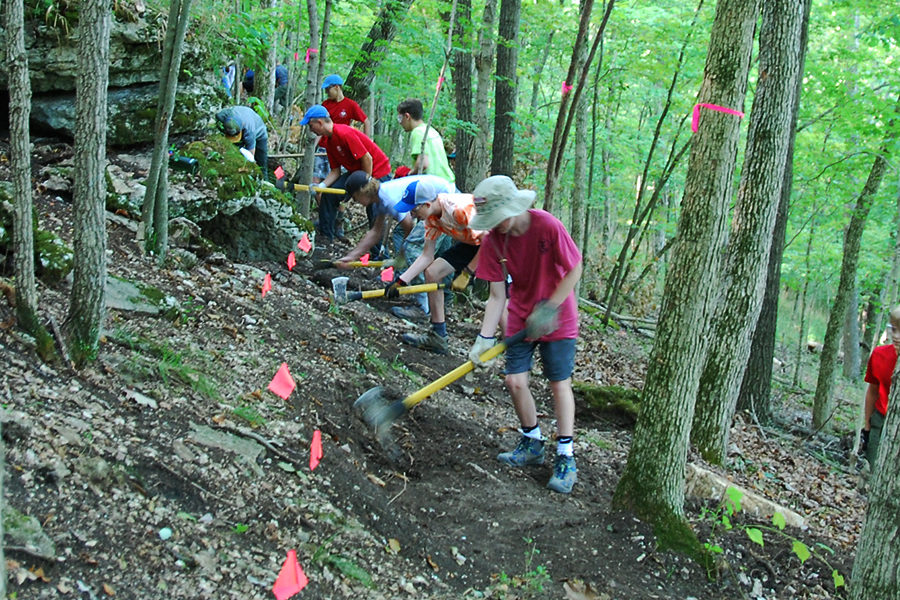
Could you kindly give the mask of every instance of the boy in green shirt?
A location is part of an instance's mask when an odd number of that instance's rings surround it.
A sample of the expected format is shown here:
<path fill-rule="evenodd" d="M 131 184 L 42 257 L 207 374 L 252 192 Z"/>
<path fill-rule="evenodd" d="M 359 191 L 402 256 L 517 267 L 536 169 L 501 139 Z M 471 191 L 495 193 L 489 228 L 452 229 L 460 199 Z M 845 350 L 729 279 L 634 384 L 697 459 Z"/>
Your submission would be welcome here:
<path fill-rule="evenodd" d="M 410 143 L 411 153 L 414 163 L 410 174 L 429 174 L 438 176 L 453 184 L 455 180 L 455 175 L 449 164 L 441 135 L 422 120 L 424 112 L 422 102 L 417 99 L 407 99 L 399 103 L 397 110 L 399 123 L 404 130 L 410 132 Z M 427 140 L 423 148 L 422 142 L 427 131 Z"/>

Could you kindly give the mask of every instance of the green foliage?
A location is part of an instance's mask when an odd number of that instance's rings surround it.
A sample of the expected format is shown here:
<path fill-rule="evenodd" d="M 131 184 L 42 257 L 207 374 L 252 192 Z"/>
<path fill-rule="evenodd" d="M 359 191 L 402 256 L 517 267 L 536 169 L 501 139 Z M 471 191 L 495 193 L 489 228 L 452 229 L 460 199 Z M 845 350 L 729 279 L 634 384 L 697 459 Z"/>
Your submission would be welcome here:
<path fill-rule="evenodd" d="M 232 411 L 234 416 L 247 421 L 250 426 L 254 428 L 259 427 L 265 424 L 266 420 L 254 406 L 247 404 L 243 404 Z"/>
<path fill-rule="evenodd" d="M 375 586 L 370 574 L 350 558 L 340 554 L 332 554 L 328 548 L 338 534 L 334 534 L 328 537 L 314 552 L 310 562 L 326 565 L 331 565 L 335 567 L 345 576 L 358 581 L 366 587 L 373 590 Z"/>

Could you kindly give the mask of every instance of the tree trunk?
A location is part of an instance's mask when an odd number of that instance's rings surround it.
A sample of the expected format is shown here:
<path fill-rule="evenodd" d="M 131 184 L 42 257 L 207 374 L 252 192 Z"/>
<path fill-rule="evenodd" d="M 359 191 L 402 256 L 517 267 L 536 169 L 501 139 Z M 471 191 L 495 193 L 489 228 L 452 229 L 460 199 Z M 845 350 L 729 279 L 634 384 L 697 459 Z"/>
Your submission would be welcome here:
<path fill-rule="evenodd" d="M 876 316 L 874 328 L 874 338 L 869 353 L 875 346 L 879 345 L 887 315 L 898 304 L 898 283 L 900 283 L 900 185 L 897 187 L 897 204 L 895 214 L 895 233 L 892 265 L 882 289 L 884 293 L 881 301 L 876 309 Z M 860 366 L 865 369 L 865 362 Z"/>
<path fill-rule="evenodd" d="M 815 221 L 813 220 L 811 224 L 805 258 L 806 272 L 804 278 L 804 282 L 800 299 L 801 307 L 799 335 L 797 349 L 792 385 L 796 388 L 799 384 L 799 374 L 803 353 L 807 351 L 807 334 L 808 326 L 806 318 L 809 283 L 811 276 L 811 251 L 813 243 L 815 230 Z M 771 374 L 771 366 L 767 371 Z M 768 407 L 770 403 L 764 405 Z M 745 382 L 748 380 L 745 376 Z M 771 410 L 768 415 L 771 416 Z"/>
<path fill-rule="evenodd" d="M 361 105 L 367 100 L 371 93 L 370 86 L 375 77 L 376 71 L 383 59 L 397 31 L 399 25 L 408 12 L 414 0 L 386 0 L 354 62 L 346 79 L 344 87 L 345 93 Z"/>
<path fill-rule="evenodd" d="M 31 90 L 27 56 L 24 41 L 24 9 L 22 0 L 7 0 L 5 7 L 6 50 L 9 85 L 10 168 L 15 199 L 13 233 L 14 237 L 14 259 L 16 290 L 16 315 L 20 327 L 33 336 L 40 326 L 36 313 L 38 301 L 34 271 L 33 198 L 31 179 L 31 157 L 29 123 L 31 104 Z"/>
<path fill-rule="evenodd" d="M 860 357 L 859 346 L 860 342 L 859 303 L 859 290 L 858 283 L 854 280 L 845 316 L 843 336 L 843 350 L 844 356 L 842 366 L 843 376 L 853 382 L 858 382 Z"/>
<path fill-rule="evenodd" d="M 470 160 L 470 180 L 477 183 L 487 176 L 490 163 L 490 154 L 488 150 L 491 144 L 490 134 L 491 130 L 488 118 L 488 99 L 491 93 L 493 84 L 493 74 L 494 54 L 496 46 L 494 35 L 494 26 L 496 18 L 496 0 L 486 0 L 478 37 L 478 48 L 475 58 L 476 77 L 477 83 L 473 117 L 477 131 L 472 141 Z"/>
<path fill-rule="evenodd" d="M 271 37 L 271 41 L 268 48 L 266 59 L 265 73 L 257 75 L 257 85 L 264 85 L 262 98 L 267 112 L 270 116 L 274 114 L 274 95 L 276 84 L 276 76 L 275 71 L 277 63 L 277 52 L 279 37 L 278 26 L 272 27 Z M 277 4 L 277 0 L 268 0 L 266 3 L 267 8 L 274 9 Z"/>
<path fill-rule="evenodd" d="M 861 238 L 874 196 L 881 184 L 887 165 L 887 160 L 893 141 L 897 135 L 894 119 L 891 119 L 886 132 L 884 141 L 874 161 L 861 194 L 857 199 L 844 239 L 843 254 L 840 278 L 836 295 L 830 312 L 821 356 L 813 409 L 813 426 L 818 430 L 826 427 L 834 411 L 833 391 L 834 387 L 834 377 L 841 329 L 856 277 Z M 900 97 L 896 107 L 900 109 Z"/>
<path fill-rule="evenodd" d="M 80 366 L 96 358 L 105 310 L 106 250 L 105 209 L 106 189 L 105 173 L 106 159 L 107 99 L 111 14 L 109 2 L 102 0 L 83 0 L 79 5 L 79 16 L 77 58 L 74 168 L 76 173 L 73 196 L 74 262 L 74 277 L 67 321 L 69 344 L 75 364 Z"/>
<path fill-rule="evenodd" d="M 170 5 L 166 35 L 163 48 L 155 131 L 154 146 L 142 210 L 142 222 L 144 227 L 145 249 L 154 252 L 160 265 L 164 263 L 167 253 L 168 217 L 168 163 L 169 131 L 173 115 L 184 40 L 188 22 L 191 0 L 173 0 Z"/>
<path fill-rule="evenodd" d="M 324 35 L 317 53 L 310 52 L 306 75 L 306 86 L 304 96 L 304 106 L 309 107 L 317 103 L 318 93 L 320 86 L 320 59 L 325 43 Z M 306 184 L 312 182 L 316 148 L 317 137 L 310 132 L 308 128 L 301 128 L 301 139 L 305 139 L 305 151 L 293 180 Z M 315 48 L 319 40 L 319 25 L 318 12 L 316 0 L 307 0 L 307 4 L 309 35 L 309 48 Z M 310 194 L 306 192 L 297 192 L 299 214 L 308 218 L 310 214 Z M 326 15 L 329 9 L 326 5 Z"/>
<path fill-rule="evenodd" d="M 691 436 L 693 442 L 708 461 L 723 465 L 727 452 L 728 437 L 742 377 L 749 357 L 751 342 L 764 295 L 771 240 L 782 188 L 791 128 L 790 110 L 793 105 L 799 74 L 799 48 L 802 20 L 802 5 L 793 0 L 772 0 L 762 4 L 762 21 L 759 44 L 759 75 L 751 113 L 745 157 L 725 262 L 723 303 L 713 324 L 710 349 L 700 382 Z"/>
<path fill-rule="evenodd" d="M 553 46 L 553 39 L 557 30 L 554 29 L 550 31 L 547 40 L 540 55 L 540 58 L 534 70 L 532 85 L 532 91 L 530 103 L 530 109 L 532 117 L 537 120 L 536 114 L 538 105 L 542 74 L 551 53 Z M 534 120 L 529 128 L 534 133 Z"/>
<path fill-rule="evenodd" d="M 466 125 L 458 127 L 455 136 L 455 149 L 456 157 L 454 163 L 455 184 L 459 190 L 471 190 L 477 182 L 469 183 L 469 158 L 471 146 L 474 135 L 468 126 L 472 121 L 472 73 L 474 68 L 471 47 L 470 34 L 472 30 L 471 13 L 471 0 L 457 0 L 457 17 L 454 34 L 455 40 L 451 65 L 456 107 L 456 119 Z"/>
<path fill-rule="evenodd" d="M 513 176 L 515 144 L 514 124 L 516 116 L 518 79 L 517 78 L 518 34 L 521 4 L 521 0 L 500 0 L 500 7 L 498 33 L 495 99 L 495 110 L 494 129 L 491 165 L 491 174 Z"/>
<path fill-rule="evenodd" d="M 784 250 L 788 211 L 792 189 L 794 148 L 805 61 L 808 43 L 808 29 L 811 0 L 803 0 L 803 19 L 800 42 L 800 73 L 796 85 L 795 101 L 791 113 L 791 133 L 784 172 L 784 181 L 772 238 L 772 248 L 770 252 L 764 299 L 751 345 L 751 349 L 738 400 L 738 409 L 752 411 L 760 423 L 769 423 L 772 419 L 771 396 L 771 382 L 776 332 L 781 266 Z"/>
<path fill-rule="evenodd" d="M 615 506 L 631 508 L 639 516 L 653 523 L 661 545 L 682 548 L 690 552 L 697 551 L 697 541 L 684 519 L 684 472 L 699 377 L 706 358 L 708 342 L 706 327 L 718 296 L 718 275 L 726 235 L 727 211 L 733 188 L 733 176 L 740 135 L 740 121 L 736 116 L 704 110 L 694 138 L 686 177 L 681 216 L 671 266 L 666 278 L 659 323 L 642 394 L 642 417 L 637 422 L 625 470 L 617 486 L 614 498 Z M 741 110 L 744 102 L 757 13 L 757 1 L 721 0 L 716 7 L 699 101 Z"/>
<path fill-rule="evenodd" d="M 569 202 L 571 211 L 569 231 L 582 256 L 586 256 L 585 241 L 585 224 L 587 189 L 587 149 L 588 123 L 587 100 L 586 96 L 582 96 L 575 108 L 575 148 L 574 177 L 572 195 Z M 579 58 L 582 64 L 587 57 L 587 47 L 582 45 L 582 52 Z M 580 279 L 575 288 L 576 299 L 580 294 L 582 288 Z"/>
<path fill-rule="evenodd" d="M 888 412 L 870 485 L 868 509 L 856 553 L 850 587 L 850 596 L 853 600 L 888 599 L 900 599 L 900 583 L 897 578 L 900 571 L 900 538 L 897 534 L 897 524 L 900 520 L 900 434 L 900 419 L 895 409 Z M 900 407 L 900 383 L 895 368 L 888 405 Z"/>

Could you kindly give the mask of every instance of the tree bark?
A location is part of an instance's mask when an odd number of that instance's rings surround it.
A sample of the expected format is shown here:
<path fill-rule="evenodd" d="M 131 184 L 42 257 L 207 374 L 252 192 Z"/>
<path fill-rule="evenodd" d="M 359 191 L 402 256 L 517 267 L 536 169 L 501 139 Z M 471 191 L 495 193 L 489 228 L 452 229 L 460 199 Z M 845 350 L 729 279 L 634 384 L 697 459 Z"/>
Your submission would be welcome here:
<path fill-rule="evenodd" d="M 324 35 L 317 53 L 310 52 L 306 73 L 306 86 L 304 96 L 304 106 L 309 107 L 317 103 L 318 94 L 320 86 L 320 61 L 325 43 Z M 298 172 L 294 179 L 306 184 L 312 181 L 315 157 L 317 137 L 310 132 L 308 128 L 303 128 L 301 134 L 306 140 L 304 154 L 298 168 Z M 318 11 L 316 0 L 307 0 L 307 4 L 309 35 L 309 48 L 315 48 L 320 39 Z M 299 192 L 297 196 L 299 203 L 298 210 L 305 218 L 310 216 L 310 194 L 306 192 Z"/>
<path fill-rule="evenodd" d="M 275 71 L 277 63 L 277 51 L 279 39 L 279 34 L 277 25 L 272 27 L 271 37 L 271 41 L 269 45 L 266 58 L 265 73 L 258 74 L 257 79 L 257 85 L 265 85 L 264 89 L 263 99 L 266 110 L 269 115 L 274 115 L 274 95 L 276 84 L 276 76 Z M 277 0 L 267 0 L 266 4 L 267 8 L 272 9 L 277 5 Z"/>
<path fill-rule="evenodd" d="M 631 509 L 639 516 L 653 523 L 661 545 L 696 551 L 698 542 L 684 519 L 684 472 L 699 377 L 706 357 L 708 342 L 706 326 L 718 297 L 718 277 L 726 233 L 726 213 L 733 189 L 733 176 L 740 135 L 740 120 L 735 116 L 705 110 L 700 116 L 699 129 L 694 136 L 672 264 L 666 278 L 659 323 L 642 396 L 642 417 L 637 422 L 626 467 L 615 492 L 614 505 Z M 743 107 L 758 7 L 756 1 L 722 0 L 717 4 L 699 100 L 739 110 Z"/>
<path fill-rule="evenodd" d="M 496 0 L 486 0 L 478 36 L 478 49 L 475 56 L 476 77 L 477 81 L 473 119 L 477 130 L 472 142 L 470 160 L 470 180 L 477 183 L 487 176 L 490 163 L 490 155 L 488 150 L 491 140 L 490 136 L 491 130 L 488 118 L 488 99 L 491 93 L 493 84 L 493 68 L 496 43 L 494 35 L 494 26 L 496 18 Z"/>
<path fill-rule="evenodd" d="M 409 10 L 414 0 L 386 0 L 352 66 L 344 85 L 345 93 L 361 105 L 367 100 L 371 93 L 371 84 L 374 79 L 378 67 L 384 58 L 391 41 L 396 34 L 399 24 Z"/>
<path fill-rule="evenodd" d="M 87 361 L 95 359 L 99 348 L 99 337 L 105 313 L 106 255 L 105 203 L 106 193 L 105 170 L 106 160 L 107 98 L 111 12 L 108 0 L 83 0 L 79 5 L 80 15 L 77 53 L 75 139 L 74 164 L 75 168 L 73 220 L 74 230 L 74 277 L 67 321 L 68 337 L 73 360 L 77 366 L 83 366 Z"/>
<path fill-rule="evenodd" d="M 724 464 L 729 433 L 741 380 L 749 357 L 751 342 L 764 295 L 771 240 L 782 188 L 791 128 L 790 110 L 793 105 L 799 71 L 799 48 L 802 20 L 802 5 L 793 0 L 772 0 L 762 4 L 762 23 L 760 32 L 759 75 L 751 113 L 745 157 L 725 262 L 723 302 L 714 322 L 710 350 L 701 376 L 691 436 L 693 442 L 709 462 Z"/>
<path fill-rule="evenodd" d="M 843 331 L 843 350 L 844 356 L 842 366 L 843 377 L 857 383 L 859 376 L 860 351 L 859 353 L 860 337 L 859 308 L 859 289 L 858 282 L 854 280 L 848 303 Z"/>
<path fill-rule="evenodd" d="M 15 198 L 13 233 L 14 241 L 14 266 L 16 286 L 16 312 L 19 326 L 33 335 L 40 326 L 36 314 L 38 301 L 34 271 L 33 202 L 29 121 L 31 106 L 31 90 L 27 56 L 24 41 L 24 9 L 22 0 L 7 0 L 5 7 L 6 50 L 9 86 L 10 167 Z"/>
<path fill-rule="evenodd" d="M 811 276 L 811 251 L 813 243 L 815 230 L 815 221 L 813 220 L 810 226 L 808 242 L 805 257 L 806 272 L 804 277 L 804 281 L 800 299 L 801 308 L 799 333 L 794 373 L 793 374 L 792 385 L 796 387 L 799 383 L 799 375 L 803 353 L 807 351 L 807 336 L 808 326 L 806 318 L 809 283 Z M 763 405 L 767 407 L 771 404 L 767 402 Z M 771 374 L 771 366 L 767 371 Z M 767 416 L 771 417 L 771 410 Z"/>
<path fill-rule="evenodd" d="M 471 14 L 471 0 L 457 0 L 457 15 L 454 36 L 455 40 L 451 65 L 455 99 L 457 120 L 465 124 L 458 127 L 455 136 L 455 153 L 454 170 L 457 188 L 461 190 L 471 190 L 477 182 L 469 183 L 469 158 L 471 145 L 474 136 L 469 126 L 472 122 L 472 73 L 474 67 L 470 37 L 472 29 Z"/>
<path fill-rule="evenodd" d="M 166 35 L 163 50 L 159 89 L 160 95 L 158 100 L 155 126 L 156 132 L 142 211 L 142 219 L 147 249 L 154 252 L 160 265 L 164 263 L 167 253 L 168 219 L 168 161 L 169 131 L 173 115 L 184 40 L 188 23 L 191 0 L 173 0 L 170 5 Z"/>
<path fill-rule="evenodd" d="M 891 118 L 885 135 L 885 139 L 874 161 L 861 194 L 857 199 L 844 239 L 843 254 L 839 284 L 829 316 L 822 351 L 813 408 L 813 425 L 817 430 L 824 429 L 828 423 L 834 411 L 834 402 L 833 398 L 835 370 L 842 325 L 856 277 L 861 238 L 872 203 L 875 194 L 879 188 L 888 164 L 887 157 L 897 133 L 895 126 L 895 120 Z M 896 109 L 900 109 L 900 97 Z"/>
<path fill-rule="evenodd" d="M 515 135 L 513 126 L 516 118 L 518 80 L 517 75 L 518 40 L 521 0 L 500 0 L 500 7 L 498 33 L 495 99 L 495 113 L 491 168 L 492 175 L 502 174 L 512 177 L 514 167 Z"/>
<path fill-rule="evenodd" d="M 792 188 L 794 148 L 805 61 L 808 43 L 808 29 L 811 0 L 803 0 L 803 19 L 800 44 L 800 76 L 797 81 L 794 105 L 791 112 L 791 133 L 784 172 L 784 181 L 772 238 L 764 299 L 751 344 L 751 349 L 738 400 L 738 409 L 752 411 L 760 423 L 769 423 L 772 419 L 771 396 L 771 382 L 776 330 L 781 269 L 786 234 L 788 210 Z"/>
<path fill-rule="evenodd" d="M 900 419 L 897 411 L 888 411 L 870 485 L 868 509 L 857 549 L 850 585 L 850 596 L 853 600 L 888 599 L 900 599 L 900 582 L 897 577 L 900 572 L 900 538 L 897 534 L 897 524 L 900 520 Z M 900 383 L 895 369 L 891 386 L 889 406 L 900 406 Z"/>
<path fill-rule="evenodd" d="M 588 195 L 587 142 L 588 130 L 588 121 L 587 100 L 586 96 L 582 96 L 575 108 L 575 154 L 572 195 L 569 202 L 570 208 L 570 224 L 569 231 L 582 256 L 586 256 L 585 245 L 585 237 L 586 199 Z M 582 65 L 587 57 L 587 46 L 582 45 L 579 60 Z M 580 279 L 575 288 L 576 299 L 580 295 L 581 287 Z"/>
<path fill-rule="evenodd" d="M 891 268 L 882 287 L 883 294 L 876 311 L 873 329 L 874 336 L 872 344 L 868 351 L 870 353 L 873 348 L 878 345 L 883 332 L 887 314 L 897 305 L 898 285 L 900 281 L 900 184 L 897 188 L 897 202 L 895 214 L 895 232 L 894 245 Z M 864 361 L 861 365 L 861 370 L 865 368 Z"/>

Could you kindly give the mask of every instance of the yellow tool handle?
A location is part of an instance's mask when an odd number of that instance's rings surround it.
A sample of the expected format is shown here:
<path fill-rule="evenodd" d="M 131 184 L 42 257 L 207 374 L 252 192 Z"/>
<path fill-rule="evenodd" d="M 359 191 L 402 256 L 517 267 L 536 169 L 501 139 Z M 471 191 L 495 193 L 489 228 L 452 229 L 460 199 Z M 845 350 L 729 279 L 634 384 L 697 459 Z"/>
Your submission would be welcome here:
<path fill-rule="evenodd" d="M 444 288 L 446 284 L 430 283 L 423 284 L 408 286 L 399 287 L 398 293 L 402 295 L 433 291 Z M 369 290 L 360 292 L 359 299 L 367 299 L 381 297 L 386 294 L 386 288 Z"/>
<path fill-rule="evenodd" d="M 379 260 L 381 261 L 369 261 L 365 263 L 358 261 L 348 261 L 345 265 L 349 267 L 355 268 L 362 267 L 376 267 L 389 266 L 394 263 L 391 261 Z M 336 266 L 337 266 L 337 263 L 332 263 Z"/>
<path fill-rule="evenodd" d="M 470 359 L 453 370 L 408 396 L 402 402 L 407 410 L 413 407 L 432 394 L 472 371 L 475 367 Z M 505 351 L 508 346 L 517 343 L 525 338 L 526 331 L 524 329 L 501 343 L 496 344 L 481 354 L 479 358 L 484 362 L 494 359 Z"/>
<path fill-rule="evenodd" d="M 313 191 L 329 194 L 338 194 L 345 195 L 347 190 L 335 188 L 321 187 L 316 187 Z M 310 191 L 310 185 L 299 184 L 294 184 L 294 191 Z"/>

